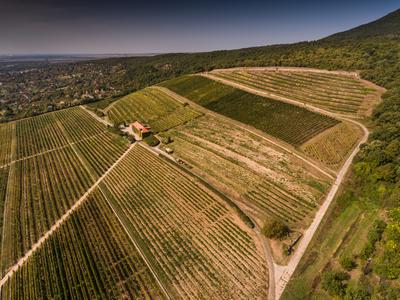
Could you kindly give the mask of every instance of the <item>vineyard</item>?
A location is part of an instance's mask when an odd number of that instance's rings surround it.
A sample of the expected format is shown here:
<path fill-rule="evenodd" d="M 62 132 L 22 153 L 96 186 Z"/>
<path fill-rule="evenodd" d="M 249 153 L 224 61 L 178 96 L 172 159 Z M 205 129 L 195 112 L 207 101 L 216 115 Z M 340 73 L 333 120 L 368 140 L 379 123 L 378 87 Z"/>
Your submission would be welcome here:
<path fill-rule="evenodd" d="M 103 124 L 97 121 L 84 110 L 79 107 L 16 122 L 17 160 L 10 165 L 6 183 L 2 181 L 1 190 L 5 190 L 6 185 L 4 212 L 4 233 L 1 251 L 1 272 L 5 271 L 19 259 L 93 184 L 118 158 L 127 148 L 127 143 L 119 137 L 108 132 Z"/>
<path fill-rule="evenodd" d="M 86 165 L 90 168 L 90 172 L 100 177 L 123 153 L 127 148 L 127 144 L 125 140 L 120 137 L 115 136 L 108 132 L 103 133 L 103 134 L 95 136 L 92 138 L 84 140 L 81 142 L 77 143 L 72 147 L 75 147 L 82 158 L 86 161 Z"/>
<path fill-rule="evenodd" d="M 54 151 L 38 156 L 17 162 L 11 166 L 7 192 L 7 201 L 5 211 L 6 220 L 4 220 L 5 232 L 3 239 L 2 260 L 2 272 L 17 261 L 58 219 L 74 204 L 94 182 L 88 172 L 80 162 L 73 149 L 67 148 L 58 151 Z"/>
<path fill-rule="evenodd" d="M 58 121 L 59 126 L 62 126 L 67 134 L 67 139 L 71 142 L 76 142 L 86 138 L 94 136 L 94 135 L 103 133 L 106 129 L 104 125 L 96 120 L 85 110 L 79 107 L 66 110 L 62 110 L 54 114 Z"/>
<path fill-rule="evenodd" d="M 131 243 L 127 235 L 100 192 L 96 190 L 76 212 L 50 237 L 17 273 L 8 280 L 2 290 L 1 299 L 140 299 L 159 299 L 163 297 L 154 278 L 137 251 Z"/>
<path fill-rule="evenodd" d="M 19 159 L 34 155 L 43 152 L 62 147 L 68 144 L 68 142 L 57 122 L 55 115 L 55 113 L 51 113 L 35 117 L 35 118 L 24 119 L 16 123 L 17 153 L 15 158 Z"/>
<path fill-rule="evenodd" d="M 251 215 L 262 224 L 266 217 L 272 217 L 281 219 L 288 223 L 302 226 L 306 224 L 311 213 L 318 205 L 324 190 L 328 183 L 321 174 L 303 164 L 287 152 L 283 152 L 259 137 L 243 131 L 230 122 L 208 116 L 204 116 L 163 135 L 172 137 L 173 143 L 166 145 L 173 150 L 176 157 L 182 159 L 193 167 L 193 171 L 231 196 L 241 202 Z"/>
<path fill-rule="evenodd" d="M 8 163 L 12 160 L 12 150 L 13 136 L 15 135 L 14 130 L 15 132 L 15 123 L 8 123 L 4 124 L 0 124 L 0 167 L 7 164 Z"/>
<path fill-rule="evenodd" d="M 353 77 L 342 75 L 294 71 L 248 70 L 244 69 L 242 70 L 220 70 L 211 72 L 212 75 L 226 80 L 262 91 L 270 93 L 272 98 L 273 95 L 286 98 L 325 109 L 333 112 L 347 114 L 358 114 L 365 115 L 369 107 L 377 101 L 373 99 L 377 91 Z"/>
<path fill-rule="evenodd" d="M 176 167 L 161 159 L 141 146 L 136 146 L 105 179 L 106 193 L 115 210 L 129 230 L 130 235 L 141 248 L 166 288 L 172 299 L 182 298 L 187 299 L 257 299 L 266 296 L 267 269 L 262 254 L 262 246 L 254 242 L 254 234 L 240 221 L 236 215 L 225 207 L 220 199 L 203 188 Z"/>
<path fill-rule="evenodd" d="M 3 168 L 0 168 L 0 245 L 2 241 L 3 227 L 3 222 L 4 208 L 5 200 L 7 185 L 8 176 L 9 172 L 9 168 L 7 167 Z"/>
<path fill-rule="evenodd" d="M 171 97 L 163 92 L 155 88 L 148 88 L 124 97 L 111 105 L 107 110 L 107 116 L 114 124 L 125 123 L 129 123 L 137 120 L 151 125 L 154 131 L 159 132 L 179 125 L 199 116 L 200 114 L 181 103 L 175 100 Z"/>
<path fill-rule="evenodd" d="M 361 129 L 357 126 L 347 123 L 342 122 L 301 146 L 302 150 L 310 156 L 330 167 L 334 169 L 338 169 L 344 161 L 362 135 Z"/>
<path fill-rule="evenodd" d="M 211 110 L 241 122 L 252 126 L 286 142 L 295 146 L 299 146 L 308 140 L 329 128 L 339 123 L 337 120 L 320 114 L 315 113 L 303 108 L 242 91 L 201 76 L 187 76 L 162 83 L 162 86 L 166 87 L 179 94 Z"/>

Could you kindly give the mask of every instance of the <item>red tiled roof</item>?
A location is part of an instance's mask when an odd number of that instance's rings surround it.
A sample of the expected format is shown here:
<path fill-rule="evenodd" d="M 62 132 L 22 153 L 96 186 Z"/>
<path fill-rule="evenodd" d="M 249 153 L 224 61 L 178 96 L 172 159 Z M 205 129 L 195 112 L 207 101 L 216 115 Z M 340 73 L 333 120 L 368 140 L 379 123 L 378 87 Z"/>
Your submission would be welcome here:
<path fill-rule="evenodd" d="M 136 121 L 130 125 L 143 133 L 146 133 L 150 131 L 150 127 L 146 125 L 144 125 Z"/>

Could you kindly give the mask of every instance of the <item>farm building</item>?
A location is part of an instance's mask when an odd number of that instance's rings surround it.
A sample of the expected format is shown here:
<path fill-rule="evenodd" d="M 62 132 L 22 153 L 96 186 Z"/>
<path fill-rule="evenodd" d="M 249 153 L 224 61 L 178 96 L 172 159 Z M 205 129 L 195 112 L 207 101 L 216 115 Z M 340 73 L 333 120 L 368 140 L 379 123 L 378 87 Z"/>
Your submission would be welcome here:
<path fill-rule="evenodd" d="M 142 139 L 151 135 L 151 127 L 145 124 L 141 124 L 140 122 L 136 121 L 135 122 L 131 124 L 132 129 L 135 134 L 138 135 L 139 138 Z"/>

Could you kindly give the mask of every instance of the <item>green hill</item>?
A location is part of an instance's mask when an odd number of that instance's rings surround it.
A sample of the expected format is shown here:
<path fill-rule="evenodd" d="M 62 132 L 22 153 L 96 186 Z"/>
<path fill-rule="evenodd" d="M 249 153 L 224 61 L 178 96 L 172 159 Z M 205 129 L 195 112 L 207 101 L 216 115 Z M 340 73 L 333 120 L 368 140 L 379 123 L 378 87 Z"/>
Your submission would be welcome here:
<path fill-rule="evenodd" d="M 400 9 L 399 9 L 379 19 L 374 21 L 354 28 L 343 32 L 337 33 L 326 38 L 325 40 L 355 39 L 373 37 L 379 36 L 400 37 Z"/>

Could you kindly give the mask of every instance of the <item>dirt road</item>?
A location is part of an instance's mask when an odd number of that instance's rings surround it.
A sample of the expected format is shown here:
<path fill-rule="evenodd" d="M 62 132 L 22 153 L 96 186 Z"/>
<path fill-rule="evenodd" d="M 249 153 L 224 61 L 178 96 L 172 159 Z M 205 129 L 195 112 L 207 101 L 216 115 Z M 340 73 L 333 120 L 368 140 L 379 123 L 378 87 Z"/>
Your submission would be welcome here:
<path fill-rule="evenodd" d="M 239 128 L 258 137 L 263 139 L 269 143 L 277 147 L 285 152 L 290 154 L 294 156 L 307 164 L 326 176 L 331 179 L 335 178 L 332 174 L 336 173 L 332 170 L 323 168 L 318 165 L 311 160 L 305 157 L 301 154 L 296 152 L 296 151 L 293 147 L 287 146 L 272 139 L 263 134 L 260 134 L 254 130 L 249 128 L 241 123 L 219 114 L 209 110 L 199 105 L 188 99 L 181 96 L 166 88 L 162 87 L 154 87 L 164 92 L 176 100 L 183 103 L 185 102 L 190 104 L 191 106 L 204 113 L 219 118 L 226 120 L 232 123 Z"/>
<path fill-rule="evenodd" d="M 79 106 L 86 111 L 94 118 L 98 121 L 102 123 L 107 126 L 111 126 L 112 128 L 113 124 L 112 123 L 102 118 L 95 114 L 95 113 L 84 106 Z"/>
<path fill-rule="evenodd" d="M 26 252 L 24 256 L 18 260 L 16 264 L 10 268 L 0 281 L 0 291 L 5 283 L 28 259 L 63 223 L 70 217 L 70 215 L 80 207 L 88 197 L 90 194 L 115 167 L 130 151 L 134 145 L 131 145 L 107 171 L 94 183 L 68 211 L 54 224 L 51 227 L 38 241 L 34 244 L 30 250 Z"/>
<path fill-rule="evenodd" d="M 209 78 L 258 95 L 265 96 L 278 100 L 290 103 L 301 107 L 305 107 L 310 110 L 344 121 L 350 122 L 360 127 L 364 134 L 337 174 L 335 181 L 330 190 L 325 200 L 317 212 L 312 223 L 305 232 L 287 266 L 280 266 L 275 264 L 274 268 L 275 282 L 275 299 L 279 299 L 283 293 L 288 281 L 289 281 L 311 241 L 318 228 L 330 205 L 334 199 L 340 186 L 345 178 L 348 171 L 355 156 L 358 152 L 361 145 L 367 141 L 369 135 L 369 131 L 364 125 L 357 121 L 342 115 L 333 113 L 320 108 L 314 107 L 310 105 L 304 105 L 303 103 L 282 97 L 273 94 L 249 87 L 224 79 L 219 78 L 209 74 L 201 74 L 204 76 Z"/>

